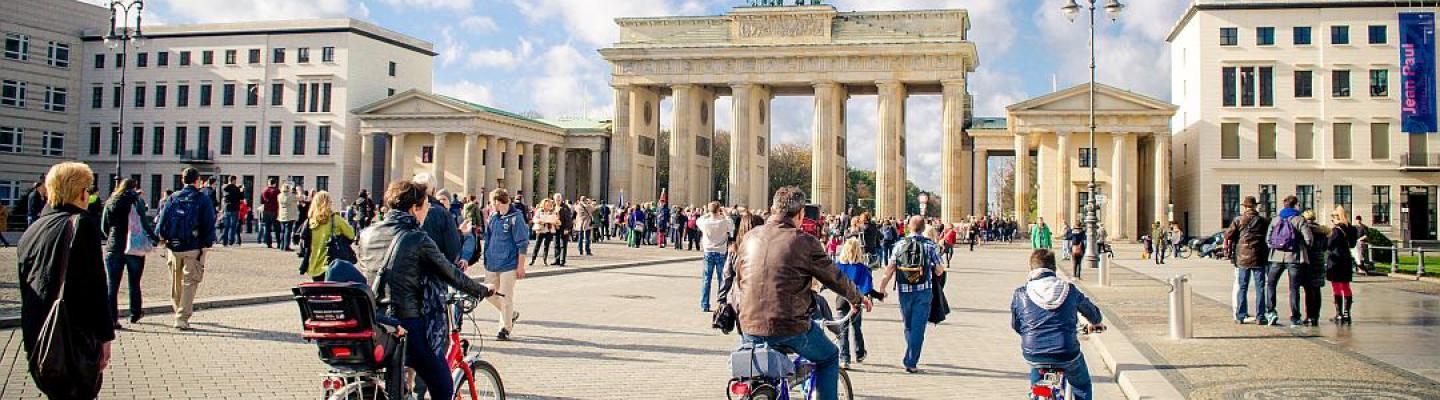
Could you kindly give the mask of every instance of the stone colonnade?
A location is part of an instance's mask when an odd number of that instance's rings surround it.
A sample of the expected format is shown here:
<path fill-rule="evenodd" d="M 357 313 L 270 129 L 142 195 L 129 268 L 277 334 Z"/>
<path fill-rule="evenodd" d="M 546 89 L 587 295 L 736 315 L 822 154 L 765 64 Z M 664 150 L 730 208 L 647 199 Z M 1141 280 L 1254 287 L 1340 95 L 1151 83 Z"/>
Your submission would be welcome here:
<path fill-rule="evenodd" d="M 1088 157 L 1096 163 L 1096 191 L 1106 198 L 1098 213 L 1112 240 L 1134 240 L 1147 231 L 1150 222 L 1168 220 L 1169 190 L 1169 134 L 1165 132 L 1101 132 L 1097 133 L 1095 154 Z M 1035 157 L 1018 157 L 1015 165 L 1017 177 L 1026 177 L 1029 169 L 1035 168 L 1037 180 L 1033 189 L 1030 185 L 1016 185 L 1014 193 L 1015 215 L 1023 216 L 1030 207 L 1028 190 L 1036 189 L 1036 217 L 1045 219 L 1057 235 L 1066 222 L 1083 221 L 1086 191 L 1090 180 L 1088 163 L 1080 155 L 1084 147 L 1089 144 L 1088 133 L 1075 130 L 1015 134 L 1014 153 L 1027 155 L 1035 152 Z"/>
<path fill-rule="evenodd" d="M 429 173 L 436 177 L 439 187 L 456 194 L 480 196 L 493 189 L 502 187 L 528 204 L 536 202 L 536 192 L 543 196 L 559 192 L 569 199 L 587 196 L 600 199 L 602 192 L 600 179 L 602 152 L 599 148 L 572 149 L 551 144 L 526 141 L 500 135 L 490 135 L 477 132 L 411 131 L 378 132 L 374 130 L 361 130 L 361 188 L 371 189 L 377 196 L 384 188 L 384 182 L 376 179 L 383 176 L 388 181 L 407 178 L 417 173 Z M 389 137 L 384 147 L 387 171 L 376 171 L 377 136 Z"/>

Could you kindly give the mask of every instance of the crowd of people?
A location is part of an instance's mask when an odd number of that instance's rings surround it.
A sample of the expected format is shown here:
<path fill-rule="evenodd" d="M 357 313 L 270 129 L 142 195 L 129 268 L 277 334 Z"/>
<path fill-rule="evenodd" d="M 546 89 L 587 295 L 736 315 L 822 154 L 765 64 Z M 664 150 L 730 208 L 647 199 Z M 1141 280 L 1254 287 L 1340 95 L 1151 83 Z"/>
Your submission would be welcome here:
<path fill-rule="evenodd" d="M 1317 210 L 1300 210 L 1295 195 L 1282 199 L 1282 208 L 1273 220 L 1259 214 L 1255 197 L 1246 197 L 1241 203 L 1242 211 L 1224 232 L 1225 246 L 1230 260 L 1235 267 L 1234 321 L 1239 324 L 1282 325 L 1281 315 L 1277 310 L 1277 289 L 1282 278 L 1289 277 L 1289 326 L 1317 326 L 1321 320 L 1322 302 L 1321 288 L 1329 281 L 1332 289 L 1334 314 L 1330 320 L 1344 324 L 1352 323 L 1351 309 L 1355 299 L 1350 287 L 1356 270 L 1364 264 L 1363 249 L 1367 230 L 1358 218 L 1353 225 L 1344 206 L 1337 206 L 1326 216 L 1317 214 Z M 1252 315 L 1248 297 L 1253 290 L 1254 306 Z"/>

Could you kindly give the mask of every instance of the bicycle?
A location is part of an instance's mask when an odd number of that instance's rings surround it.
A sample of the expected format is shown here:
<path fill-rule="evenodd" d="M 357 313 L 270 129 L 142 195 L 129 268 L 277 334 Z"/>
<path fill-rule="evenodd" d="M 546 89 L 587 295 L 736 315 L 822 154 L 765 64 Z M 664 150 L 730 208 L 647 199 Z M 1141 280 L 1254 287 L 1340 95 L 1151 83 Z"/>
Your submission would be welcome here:
<path fill-rule="evenodd" d="M 1069 363 L 1061 364 L 1037 363 L 1030 366 L 1037 371 L 1041 379 L 1031 384 L 1029 400 L 1072 400 L 1071 388 L 1065 378 L 1065 372 L 1064 367 Z M 1082 337 L 1094 333 L 1101 333 L 1106 329 L 1102 326 L 1080 325 L 1077 330 Z"/>
<path fill-rule="evenodd" d="M 800 356 L 792 349 L 780 347 L 775 348 L 746 342 L 731 357 L 731 369 L 734 376 L 730 381 L 726 395 L 728 400 L 751 400 L 767 400 L 816 399 L 816 386 L 815 363 Z M 840 368 L 837 389 L 840 400 L 853 400 L 852 384 L 846 370 Z M 842 328 L 860 311 L 858 306 L 852 304 L 849 311 L 843 318 L 836 320 L 816 320 L 827 330 Z M 825 307 L 823 299 L 817 295 L 817 307 Z M 791 397 L 797 393 L 801 397 Z M 766 358 L 762 362 L 759 357 Z"/>

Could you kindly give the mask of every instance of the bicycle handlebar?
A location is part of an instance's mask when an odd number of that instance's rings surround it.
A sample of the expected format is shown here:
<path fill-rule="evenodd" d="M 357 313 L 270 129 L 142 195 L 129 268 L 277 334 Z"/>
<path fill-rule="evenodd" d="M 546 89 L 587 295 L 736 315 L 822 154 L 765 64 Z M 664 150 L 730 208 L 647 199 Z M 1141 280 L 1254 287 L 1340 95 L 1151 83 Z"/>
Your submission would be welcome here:
<path fill-rule="evenodd" d="M 849 306 L 849 312 L 841 318 L 827 321 L 822 321 L 821 324 L 828 327 L 836 327 L 845 325 L 860 312 L 860 305 L 854 304 L 847 299 L 839 298 L 838 300 Z"/>

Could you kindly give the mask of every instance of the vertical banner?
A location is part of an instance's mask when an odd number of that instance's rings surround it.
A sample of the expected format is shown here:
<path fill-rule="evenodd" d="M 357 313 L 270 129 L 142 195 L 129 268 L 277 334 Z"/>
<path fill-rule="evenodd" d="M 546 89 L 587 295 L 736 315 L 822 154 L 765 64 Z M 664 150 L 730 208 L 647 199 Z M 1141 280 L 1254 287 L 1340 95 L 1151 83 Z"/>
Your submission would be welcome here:
<path fill-rule="evenodd" d="M 1420 134 L 1440 131 L 1437 127 L 1436 105 L 1435 27 L 1435 15 L 1430 12 L 1405 12 L 1399 14 L 1400 31 L 1401 79 L 1401 118 L 1402 130 L 1407 133 Z"/>

